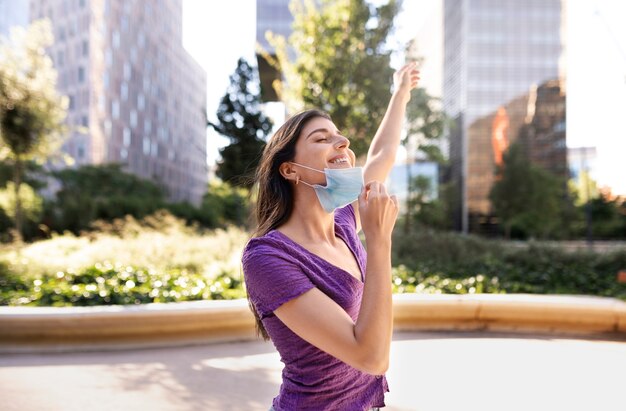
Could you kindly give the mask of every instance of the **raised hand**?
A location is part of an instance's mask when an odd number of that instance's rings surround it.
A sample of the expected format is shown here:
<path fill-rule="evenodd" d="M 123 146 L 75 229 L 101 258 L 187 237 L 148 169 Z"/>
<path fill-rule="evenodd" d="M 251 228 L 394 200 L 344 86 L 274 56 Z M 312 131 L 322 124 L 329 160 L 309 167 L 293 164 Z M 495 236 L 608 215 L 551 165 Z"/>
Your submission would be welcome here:
<path fill-rule="evenodd" d="M 405 64 L 405 65 L 394 73 L 393 77 L 394 83 L 394 93 L 399 93 L 405 98 L 407 103 L 410 99 L 410 91 L 416 88 L 420 79 L 419 74 L 421 73 L 417 69 L 417 63 L 413 62 Z"/>

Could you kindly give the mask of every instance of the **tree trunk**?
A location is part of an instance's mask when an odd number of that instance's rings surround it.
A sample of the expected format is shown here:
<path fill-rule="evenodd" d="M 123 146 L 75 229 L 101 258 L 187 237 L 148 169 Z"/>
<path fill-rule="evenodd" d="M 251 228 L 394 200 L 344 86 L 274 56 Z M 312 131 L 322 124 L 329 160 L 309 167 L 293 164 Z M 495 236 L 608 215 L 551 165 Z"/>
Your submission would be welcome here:
<path fill-rule="evenodd" d="M 22 182 L 23 163 L 21 157 L 18 155 L 15 160 L 14 175 L 15 206 L 15 221 L 16 239 L 19 243 L 23 238 L 23 232 L 22 234 L 23 226 L 22 207 L 20 194 L 20 190 Z"/>

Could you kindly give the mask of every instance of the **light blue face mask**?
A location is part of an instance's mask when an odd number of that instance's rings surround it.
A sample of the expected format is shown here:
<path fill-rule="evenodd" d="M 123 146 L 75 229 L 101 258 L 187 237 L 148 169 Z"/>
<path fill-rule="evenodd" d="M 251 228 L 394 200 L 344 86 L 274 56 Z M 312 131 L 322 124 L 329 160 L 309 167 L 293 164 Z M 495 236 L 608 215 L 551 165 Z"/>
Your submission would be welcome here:
<path fill-rule="evenodd" d="M 326 168 L 322 171 L 293 162 L 290 163 L 318 172 L 324 173 L 326 177 L 326 186 L 315 184 L 310 184 L 300 180 L 304 184 L 314 188 L 320 202 L 325 211 L 329 213 L 336 209 L 347 205 L 357 200 L 363 186 L 363 171 L 362 167 L 356 167 L 336 169 L 332 169 Z"/>

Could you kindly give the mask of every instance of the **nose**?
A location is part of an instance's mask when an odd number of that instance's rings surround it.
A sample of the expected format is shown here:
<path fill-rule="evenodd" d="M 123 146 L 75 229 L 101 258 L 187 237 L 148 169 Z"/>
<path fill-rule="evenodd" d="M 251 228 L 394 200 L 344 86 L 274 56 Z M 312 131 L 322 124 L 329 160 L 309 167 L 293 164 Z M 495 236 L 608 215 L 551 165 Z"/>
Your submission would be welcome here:
<path fill-rule="evenodd" d="M 337 135 L 337 141 L 335 145 L 335 148 L 339 149 L 344 148 L 348 148 L 350 144 L 350 143 L 349 139 L 343 136 L 339 135 Z"/>

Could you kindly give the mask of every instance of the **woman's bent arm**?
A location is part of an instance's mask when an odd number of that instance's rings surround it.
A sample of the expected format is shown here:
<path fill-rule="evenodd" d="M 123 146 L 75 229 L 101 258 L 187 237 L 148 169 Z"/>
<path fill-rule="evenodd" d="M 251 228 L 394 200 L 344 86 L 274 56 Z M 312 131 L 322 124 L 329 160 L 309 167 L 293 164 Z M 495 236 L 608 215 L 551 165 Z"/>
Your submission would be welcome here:
<path fill-rule="evenodd" d="M 366 278 L 358 320 L 354 323 L 348 314 L 336 303 L 318 289 L 314 288 L 276 309 L 274 313 L 287 327 L 304 340 L 353 367 L 367 373 L 375 375 L 383 374 L 388 369 L 389 349 L 393 325 L 392 321 L 390 241 L 385 244 L 379 243 L 368 252 Z"/>
<path fill-rule="evenodd" d="M 364 288 L 358 318 L 355 323 L 345 310 L 318 289 L 314 288 L 280 306 L 273 312 L 286 326 L 303 339 L 331 355 L 364 372 L 376 375 L 383 374 L 388 368 L 390 346 L 393 326 L 391 280 L 391 235 L 398 210 L 396 197 L 388 195 L 384 186 L 376 181 L 366 185 L 358 200 L 368 251 Z"/>

